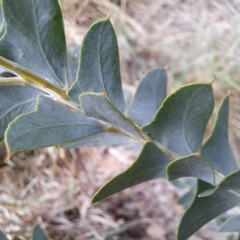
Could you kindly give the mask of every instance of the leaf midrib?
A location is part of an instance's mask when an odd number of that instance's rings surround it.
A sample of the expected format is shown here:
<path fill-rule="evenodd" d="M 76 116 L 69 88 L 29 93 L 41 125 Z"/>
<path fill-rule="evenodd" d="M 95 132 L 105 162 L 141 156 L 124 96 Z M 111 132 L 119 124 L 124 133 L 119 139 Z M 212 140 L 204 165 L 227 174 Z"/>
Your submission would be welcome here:
<path fill-rule="evenodd" d="M 186 122 L 189 110 L 190 107 L 192 103 L 194 98 L 198 92 L 199 91 L 199 87 L 196 92 L 192 95 L 187 106 L 187 107 L 184 117 L 183 123 L 183 127 L 184 137 L 187 144 L 187 146 L 189 149 L 191 153 L 195 152 L 192 150 L 187 138 L 186 133 Z"/>
<path fill-rule="evenodd" d="M 17 136 L 18 137 L 14 139 L 16 139 L 32 132 L 42 129 L 50 128 L 54 128 L 66 126 L 83 126 L 87 125 L 86 126 L 100 127 L 104 128 L 102 126 L 89 124 L 62 124 L 60 125 L 52 125 L 44 127 L 37 128 L 29 131 Z"/>
<path fill-rule="evenodd" d="M 61 79 L 51 65 L 45 53 L 45 52 L 42 47 L 42 44 L 39 33 L 39 27 L 37 19 L 36 11 L 36 7 L 35 0 L 32 0 L 34 17 L 35 27 L 36 25 L 37 39 L 38 39 L 40 48 L 44 57 L 50 68 L 55 75 L 62 84 L 65 85 L 64 82 L 63 83 Z"/>

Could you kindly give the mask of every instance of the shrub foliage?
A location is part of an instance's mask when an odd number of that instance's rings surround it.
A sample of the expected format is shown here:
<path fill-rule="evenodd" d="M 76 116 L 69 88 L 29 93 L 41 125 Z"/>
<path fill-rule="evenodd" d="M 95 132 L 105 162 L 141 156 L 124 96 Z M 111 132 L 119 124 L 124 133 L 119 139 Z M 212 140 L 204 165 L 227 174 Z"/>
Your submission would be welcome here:
<path fill-rule="evenodd" d="M 5 142 L 10 160 L 12 153 L 23 150 L 55 146 L 66 149 L 71 148 L 110 145 L 114 146 L 132 144 L 142 145 L 142 149 L 136 161 L 125 171 L 109 181 L 92 197 L 92 204 L 122 190 L 143 182 L 162 177 L 172 181 L 181 178 L 187 181 L 189 177 L 197 179 L 196 190 L 192 189 L 185 198 L 188 204 L 193 199 L 182 218 L 177 233 L 177 240 L 186 240 L 196 231 L 211 220 L 232 208 L 240 204 L 240 173 L 232 152 L 228 139 L 228 123 L 229 95 L 225 96 L 219 109 L 213 130 L 207 141 L 203 143 L 205 129 L 214 108 L 213 84 L 210 82 L 187 84 L 166 97 L 167 76 L 166 70 L 160 68 L 149 71 L 140 82 L 130 106 L 126 108 L 122 87 L 119 63 L 118 43 L 109 17 L 92 25 L 84 37 L 80 51 L 77 58 L 67 53 L 66 43 L 61 9 L 57 0 L 2 0 L 0 15 L 0 63 L 2 70 L 0 81 L 0 140 Z M 235 216 L 224 223 L 219 230 L 240 232 L 239 225 L 239 216 Z"/>

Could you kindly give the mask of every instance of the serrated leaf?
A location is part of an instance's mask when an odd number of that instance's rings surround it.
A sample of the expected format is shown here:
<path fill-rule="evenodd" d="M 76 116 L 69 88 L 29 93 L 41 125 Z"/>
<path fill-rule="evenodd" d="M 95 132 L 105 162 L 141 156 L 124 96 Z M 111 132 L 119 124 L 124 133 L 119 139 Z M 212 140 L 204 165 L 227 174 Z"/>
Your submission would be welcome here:
<path fill-rule="evenodd" d="M 44 232 L 40 227 L 39 225 L 36 225 L 33 230 L 31 240 L 47 240 L 49 239 Z"/>
<path fill-rule="evenodd" d="M 155 69 L 148 72 L 141 81 L 137 89 L 132 103 L 128 110 L 128 116 L 141 126 L 142 126 L 150 122 L 154 117 L 158 109 L 162 103 L 166 95 L 167 78 L 166 69 Z"/>
<path fill-rule="evenodd" d="M 8 239 L 5 234 L 0 231 L 0 240 L 8 240 Z"/>
<path fill-rule="evenodd" d="M 202 198 L 197 196 L 202 192 L 206 191 L 206 190 L 214 188 L 211 184 L 198 180 L 198 186 L 195 198 L 190 207 L 186 211 L 183 216 L 179 225 L 177 236 L 177 240 L 185 240 L 189 238 L 193 234 L 204 225 L 216 217 L 234 207 L 240 204 L 240 197 L 226 190 L 220 189 L 210 196 Z"/>
<path fill-rule="evenodd" d="M 193 177 L 197 178 L 214 185 L 214 174 L 213 169 L 210 163 L 204 158 L 195 154 L 188 156 L 178 159 L 177 159 L 170 163 L 167 167 L 167 172 L 169 181 L 180 178 L 185 177 Z"/>
<path fill-rule="evenodd" d="M 12 121 L 19 115 L 25 113 L 30 112 L 34 110 L 36 105 L 36 99 L 39 94 L 43 93 L 39 91 L 29 87 L 23 86 L 18 86 L 10 85 L 8 86 L 0 86 L 0 103 L 1 101 L 0 108 L 0 140 L 1 142 L 4 138 L 4 133 L 7 128 L 8 124 Z"/>
<path fill-rule="evenodd" d="M 240 216 L 236 216 L 232 217 L 228 219 L 219 227 L 218 231 L 221 232 L 240 232 Z"/>
<path fill-rule="evenodd" d="M 113 124 L 121 128 L 125 131 L 126 135 L 133 136 L 138 139 L 142 139 L 142 137 L 136 126 L 131 120 L 126 117 L 107 99 L 105 95 L 101 94 L 91 93 L 85 93 L 80 95 L 79 99 L 83 110 L 85 115 L 89 117 L 91 117 L 105 121 Z"/>
<path fill-rule="evenodd" d="M 67 87 L 67 61 L 66 44 L 63 23 L 63 19 L 58 0 L 2 0 L 1 2 L 3 10 L 4 18 L 6 22 L 6 30 L 4 35 L 0 40 L 0 56 L 17 63 L 37 74 L 46 78 L 48 82 L 53 83 L 61 87 Z"/>
<path fill-rule="evenodd" d="M 152 142 L 147 142 L 144 146 L 141 153 L 137 159 L 128 169 L 111 180 L 107 183 L 94 195 L 92 199 L 92 203 L 96 202 L 112 195 L 118 192 L 135 185 L 157 178 L 162 177 L 166 175 L 165 169 L 167 165 L 172 159 L 164 153 Z"/>
<path fill-rule="evenodd" d="M 98 133 L 106 131 L 106 127 L 93 119 L 72 111 L 62 106 L 51 99 L 43 96 L 39 96 L 38 101 L 37 110 L 33 112 L 26 114 L 20 116 L 9 125 L 5 134 L 7 147 L 9 152 L 12 153 L 20 150 L 40 148 L 55 145 L 59 145 L 68 144 Z"/>
<path fill-rule="evenodd" d="M 91 92 L 100 93 L 105 91 L 107 96 L 119 111 L 123 113 L 125 109 L 125 106 L 122 88 L 120 72 L 119 65 L 119 60 L 118 47 L 117 40 L 115 35 L 114 30 L 108 17 L 107 19 L 94 23 L 90 28 L 86 34 L 83 40 L 81 48 L 80 65 L 78 73 L 78 76 L 76 81 L 69 91 L 68 94 L 74 101 L 78 102 L 78 98 L 79 94 L 86 92 Z"/>
<path fill-rule="evenodd" d="M 228 140 L 228 123 L 229 101 L 229 95 L 227 95 L 223 100 L 219 109 L 217 117 L 214 128 L 211 135 L 202 148 L 201 153 L 201 155 L 208 159 L 216 170 L 221 173 L 225 175 L 227 175 L 232 172 L 238 168 L 233 154 Z"/>
<path fill-rule="evenodd" d="M 152 122 L 142 128 L 143 130 L 150 134 L 153 139 L 157 141 L 163 146 L 178 155 L 183 156 L 198 152 L 200 149 L 206 125 L 213 110 L 214 104 L 212 87 L 211 84 L 191 84 L 180 88 L 174 93 L 170 95 L 165 99 Z"/>

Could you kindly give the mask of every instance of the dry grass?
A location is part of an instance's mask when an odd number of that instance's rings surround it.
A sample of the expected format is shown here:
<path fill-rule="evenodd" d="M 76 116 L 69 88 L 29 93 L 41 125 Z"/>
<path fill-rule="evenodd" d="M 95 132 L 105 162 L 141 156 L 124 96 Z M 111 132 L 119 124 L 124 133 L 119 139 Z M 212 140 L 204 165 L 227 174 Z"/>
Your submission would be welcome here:
<path fill-rule="evenodd" d="M 95 148 L 60 152 L 56 147 L 38 152 L 25 153 L 13 157 L 15 168 L 5 168 L 0 177 L 0 228 L 9 233 L 18 233 L 22 235 L 29 236 L 32 224 L 39 222 L 55 240 L 68 236 L 72 239 L 86 239 L 90 237 L 101 239 L 109 230 L 123 230 L 123 224 L 129 230 L 118 235 L 117 239 L 145 239 L 173 240 L 178 221 L 183 209 L 174 203 L 181 192 L 165 182 L 157 180 L 140 185 L 124 191 L 88 209 L 88 205 L 92 194 L 105 182 L 111 177 L 125 169 L 135 159 L 135 154 L 122 149 L 106 148 Z M 81 44 L 82 39 L 89 26 L 94 22 L 105 17 L 109 8 L 118 39 L 121 57 L 122 78 L 125 83 L 135 86 L 147 70 L 156 67 L 167 67 L 169 80 L 168 92 L 184 84 L 195 81 L 210 81 L 215 74 L 217 79 L 214 84 L 217 105 L 228 89 L 231 89 L 231 116 L 230 121 L 231 139 L 235 147 L 236 156 L 240 159 L 239 143 L 240 135 L 239 93 L 240 89 L 239 79 L 240 73 L 238 66 L 240 51 L 239 1 L 215 0 L 211 1 L 177 0 L 168 1 L 164 0 L 124 0 L 120 1 L 96 0 L 62 0 L 68 45 L 73 46 Z M 217 234 L 201 231 L 191 239 L 221 239 Z"/>

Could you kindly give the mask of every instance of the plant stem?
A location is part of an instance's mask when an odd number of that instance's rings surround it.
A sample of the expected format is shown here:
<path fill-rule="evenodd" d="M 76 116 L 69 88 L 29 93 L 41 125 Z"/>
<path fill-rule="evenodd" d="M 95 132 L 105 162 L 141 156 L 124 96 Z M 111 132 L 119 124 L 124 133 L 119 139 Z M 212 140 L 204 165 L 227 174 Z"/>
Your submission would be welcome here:
<path fill-rule="evenodd" d="M 22 78 L 18 77 L 14 77 L 12 78 L 0 78 L 0 85 L 25 85 L 25 83 Z"/>
<path fill-rule="evenodd" d="M 11 70 L 15 72 L 24 79 L 25 82 L 29 84 L 33 84 L 34 83 L 50 89 L 65 99 L 68 99 L 68 97 L 66 93 L 66 89 L 61 88 L 52 84 L 45 79 L 40 76 L 33 73 L 27 69 L 14 62 L 12 62 L 2 57 L 0 57 L 0 65 Z"/>

